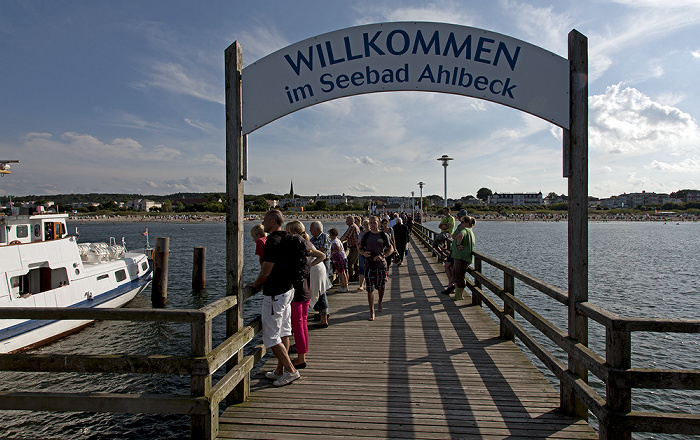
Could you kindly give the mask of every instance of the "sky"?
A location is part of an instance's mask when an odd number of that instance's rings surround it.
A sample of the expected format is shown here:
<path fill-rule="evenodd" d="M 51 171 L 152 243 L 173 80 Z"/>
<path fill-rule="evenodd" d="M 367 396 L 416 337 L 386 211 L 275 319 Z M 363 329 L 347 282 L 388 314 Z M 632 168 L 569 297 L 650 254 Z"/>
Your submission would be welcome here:
<path fill-rule="evenodd" d="M 398 21 L 434 21 L 469 26 L 505 34 L 567 58 L 567 36 L 573 28 L 588 37 L 589 69 L 589 195 L 602 198 L 633 192 L 669 193 L 681 189 L 700 189 L 700 0 L 521 1 L 326 1 L 237 0 L 196 2 L 176 0 L 122 1 L 0 1 L 0 160 L 20 160 L 0 182 L 0 195 L 44 195 L 78 193 L 128 193 L 162 195 L 183 192 L 225 192 L 225 139 L 224 50 L 236 40 L 242 44 L 244 66 L 288 45 L 323 33 L 363 24 Z M 562 129 L 532 115 L 485 100 L 433 92 L 393 92 L 351 96 L 308 107 L 277 120 L 249 134 L 247 194 L 288 193 L 292 181 L 296 195 L 419 196 L 418 182 L 424 182 L 423 195 L 444 195 L 444 170 L 437 158 L 445 154 L 453 158 L 447 169 L 447 196 L 452 199 L 476 194 L 482 186 L 499 193 L 532 192 L 567 194 L 567 179 L 562 177 Z"/>

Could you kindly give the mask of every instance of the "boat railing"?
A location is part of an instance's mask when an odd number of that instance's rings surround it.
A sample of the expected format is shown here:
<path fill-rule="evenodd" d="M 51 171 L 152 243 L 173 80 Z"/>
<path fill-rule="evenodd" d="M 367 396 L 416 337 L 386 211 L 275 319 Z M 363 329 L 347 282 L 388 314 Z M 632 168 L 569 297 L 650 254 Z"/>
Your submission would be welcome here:
<path fill-rule="evenodd" d="M 632 432 L 648 432 L 674 434 L 700 435 L 700 414 L 668 412 L 650 412 L 632 411 L 632 389 L 700 390 L 700 369 L 632 368 L 632 334 L 636 332 L 666 332 L 695 334 L 700 333 L 700 320 L 637 318 L 622 317 L 590 302 L 576 303 L 575 312 L 584 321 L 587 328 L 589 318 L 605 327 L 605 355 L 598 355 L 588 345 L 588 341 L 579 341 L 569 336 L 569 332 L 558 327 L 516 296 L 515 287 L 517 280 L 561 304 L 564 315 L 568 313 L 569 296 L 567 292 L 479 252 L 473 252 L 473 267 L 469 267 L 467 285 L 472 294 L 472 304 L 489 308 L 500 325 L 500 339 L 509 340 L 518 339 L 558 378 L 563 411 L 578 416 L 583 412 L 574 407 L 581 404 L 597 418 L 599 423 L 599 439 L 630 439 Z M 412 233 L 442 262 L 449 254 L 450 240 L 436 249 L 431 244 L 438 233 L 415 223 Z M 566 353 L 568 365 L 534 337 L 516 319 L 516 314 L 530 324 L 536 330 Z M 588 371 L 604 382 L 606 396 L 601 396 L 588 382 Z M 485 264 L 503 275 L 502 285 L 485 276 L 482 270 Z M 572 364 L 584 365 L 586 371 L 582 374 L 570 368 Z"/>
<path fill-rule="evenodd" d="M 62 373 L 164 374 L 169 375 L 190 376 L 190 395 L 109 393 L 23 392 L 10 391 L 0 392 L 0 410 L 56 411 L 81 411 L 98 412 L 191 415 L 191 437 L 197 439 L 214 439 L 218 431 L 219 404 L 228 397 L 229 403 L 243 401 L 249 393 L 250 372 L 266 351 L 264 344 L 255 345 L 244 357 L 243 350 L 262 329 L 259 316 L 217 346 L 213 348 L 212 320 L 223 313 L 236 313 L 239 302 L 236 296 L 227 296 L 198 309 L 163 309 L 93 308 L 89 309 L 67 308 L 0 308 L 0 316 L 7 319 L 78 320 L 190 323 L 190 356 L 113 354 L 107 355 L 92 355 L 32 353 L 0 354 L 0 371 Z M 227 371 L 221 379 L 212 385 L 213 374 L 225 366 Z M 242 293 L 243 302 L 255 293 L 247 286 Z"/>

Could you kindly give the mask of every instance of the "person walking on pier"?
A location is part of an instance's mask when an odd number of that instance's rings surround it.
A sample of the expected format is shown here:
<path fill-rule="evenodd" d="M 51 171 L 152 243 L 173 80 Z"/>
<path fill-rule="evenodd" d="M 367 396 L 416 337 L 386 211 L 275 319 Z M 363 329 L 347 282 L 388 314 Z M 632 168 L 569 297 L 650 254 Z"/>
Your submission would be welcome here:
<path fill-rule="evenodd" d="M 408 227 L 404 225 L 402 219 L 398 218 L 395 225 L 393 226 L 394 236 L 394 241 L 396 246 L 397 258 L 397 265 L 400 266 L 404 263 L 403 262 L 407 244 L 410 240 L 410 233 Z"/>
<path fill-rule="evenodd" d="M 338 230 L 332 227 L 329 231 L 329 236 L 331 240 L 331 261 L 333 264 L 334 271 L 337 273 L 340 280 L 341 287 L 336 291 L 340 293 L 348 292 L 348 262 L 341 240 L 338 239 Z"/>
<path fill-rule="evenodd" d="M 473 256 L 472 255 L 475 243 L 475 237 L 472 228 L 475 224 L 476 220 L 470 216 L 466 215 L 460 218 L 460 223 L 453 239 L 451 249 L 451 254 L 453 261 L 454 280 L 457 287 L 452 300 L 460 300 L 464 299 L 463 293 L 466 286 L 465 278 L 468 266 L 472 263 Z"/>
<path fill-rule="evenodd" d="M 349 250 L 347 257 L 348 271 L 348 281 L 355 281 L 358 279 L 359 263 L 358 259 L 359 255 L 358 249 L 357 247 L 359 243 L 359 234 L 360 230 L 358 225 L 356 224 L 353 216 L 348 216 L 346 219 L 346 225 L 349 227 L 341 237 L 339 241 L 343 242 L 347 241 L 348 250 Z"/>
<path fill-rule="evenodd" d="M 281 229 L 285 219 L 281 212 L 273 209 L 267 212 L 263 219 L 264 230 L 268 235 L 265 245 L 262 264 L 258 277 L 249 286 L 258 291 L 262 288 L 263 294 L 263 300 L 261 313 L 263 334 L 263 342 L 266 348 L 271 349 L 278 361 L 276 369 L 265 374 L 266 378 L 274 380 L 273 385 L 278 386 L 286 385 L 300 378 L 300 373 L 295 368 L 288 355 L 289 345 L 289 338 L 292 334 L 291 321 L 291 304 L 294 292 L 291 280 L 286 271 L 289 257 L 285 252 L 283 241 L 287 233 Z"/>
<path fill-rule="evenodd" d="M 323 280 L 319 274 L 311 273 L 311 285 L 313 297 L 317 298 L 313 307 L 314 311 L 318 312 L 320 320 L 318 327 L 323 328 L 328 328 L 328 318 L 330 317 L 329 306 L 327 295 L 327 291 L 332 286 L 328 278 L 330 270 L 331 241 L 328 235 L 323 230 L 323 224 L 319 221 L 313 221 L 310 225 L 309 229 L 311 234 L 310 240 L 316 249 L 324 253 L 326 257 L 323 262 L 324 269 Z M 321 271 L 319 267 L 316 271 Z"/>
<path fill-rule="evenodd" d="M 381 221 L 381 226 L 380 230 L 386 234 L 389 238 L 390 243 L 394 250 L 394 254 L 390 255 L 386 260 L 387 266 L 387 272 L 391 264 L 394 259 L 396 248 L 395 240 L 394 235 L 394 231 L 389 225 L 391 220 L 383 219 Z"/>
<path fill-rule="evenodd" d="M 366 259 L 362 253 L 360 246 L 361 241 L 364 234 L 369 232 L 369 222 L 367 219 L 363 219 L 362 222 L 361 232 L 360 233 L 358 243 L 358 250 L 359 258 L 358 256 L 359 268 L 359 273 L 358 277 L 359 281 L 359 285 L 357 289 L 358 292 L 365 291 L 365 267 Z"/>
<path fill-rule="evenodd" d="M 384 295 L 385 286 L 387 275 L 387 268 L 386 257 L 390 256 L 394 251 L 389 238 L 385 233 L 379 230 L 379 219 L 375 216 L 371 216 L 369 222 L 369 229 L 368 233 L 364 233 L 360 248 L 361 252 L 365 257 L 365 279 L 370 313 L 369 320 L 371 321 L 375 320 L 374 301 L 374 290 L 376 287 L 378 294 L 378 313 L 383 311 L 382 303 Z"/>

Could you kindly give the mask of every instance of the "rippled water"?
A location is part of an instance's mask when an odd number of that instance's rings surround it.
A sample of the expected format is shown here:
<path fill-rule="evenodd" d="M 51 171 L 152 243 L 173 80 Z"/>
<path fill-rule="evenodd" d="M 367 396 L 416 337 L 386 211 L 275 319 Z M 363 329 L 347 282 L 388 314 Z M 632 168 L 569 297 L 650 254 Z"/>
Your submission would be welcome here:
<path fill-rule="evenodd" d="M 699 303 L 697 278 L 700 271 L 700 261 L 697 257 L 700 223 L 602 222 L 589 224 L 589 300 L 620 315 L 666 318 L 696 318 Z M 129 248 L 143 247 L 144 239 L 141 235 L 147 226 L 152 246 L 157 236 L 170 237 L 168 308 L 198 308 L 225 295 L 225 225 L 221 223 L 121 223 L 69 223 L 70 233 L 77 225 L 81 242 L 106 241 L 111 235 L 119 241 L 124 237 Z M 189 418 L 185 416 L 135 415 L 79 413 L 32 413 L 20 411 L 0 411 L 0 435 L 11 438 L 76 439 L 148 439 L 188 438 Z M 483 222 L 475 226 L 477 250 L 565 290 L 567 286 L 567 223 L 522 222 Z M 72 353 L 188 354 L 189 349 L 189 325 L 162 323 L 100 322 L 35 352 Z M 0 373 L 0 390 L 35 390 L 188 394 L 189 377 L 156 376 L 90 375 L 82 377 L 72 374 Z M 633 338 L 633 367 L 696 368 L 700 361 L 700 339 L 695 335 L 663 334 L 636 334 Z M 700 396 L 692 391 L 634 391 L 635 410 L 692 412 Z M 566 312 L 560 304 L 516 281 L 516 296 L 565 330 Z M 193 247 L 207 247 L 206 291 L 196 293 L 191 290 Z M 246 223 L 244 279 L 247 283 L 257 275 L 258 265 L 248 231 L 253 224 Z M 604 355 L 604 329 L 591 321 L 590 328 L 590 345 L 600 355 Z M 150 288 L 146 294 L 136 297 L 127 307 L 150 307 Z M 258 313 L 259 300 L 255 298 L 246 303 L 246 321 Z M 223 316 L 214 322 L 215 344 L 224 339 Z M 484 271 L 500 284 L 502 275 L 484 266 Z M 343 221 L 325 223 L 325 229 L 336 227 L 342 232 L 345 227 Z M 634 438 L 675 438 L 679 437 L 645 434 Z M 592 378 L 593 385 L 604 395 L 604 388 Z M 425 225 L 437 230 L 437 222 Z M 546 339 L 541 341 L 557 352 Z M 545 372 L 555 384 L 552 374 Z"/>

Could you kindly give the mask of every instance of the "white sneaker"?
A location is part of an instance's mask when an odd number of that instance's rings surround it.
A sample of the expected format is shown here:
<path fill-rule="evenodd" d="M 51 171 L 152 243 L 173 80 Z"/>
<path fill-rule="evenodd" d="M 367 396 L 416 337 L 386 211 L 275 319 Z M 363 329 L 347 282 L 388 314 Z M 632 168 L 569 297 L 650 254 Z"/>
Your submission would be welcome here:
<path fill-rule="evenodd" d="M 268 379 L 272 380 L 276 380 L 283 376 L 281 375 L 277 375 L 273 369 L 272 371 L 265 372 L 265 377 Z"/>
<path fill-rule="evenodd" d="M 336 291 L 339 293 L 344 293 L 348 292 L 348 289 L 346 288 L 340 288 Z"/>
<path fill-rule="evenodd" d="M 283 386 L 291 383 L 296 380 L 300 378 L 301 376 L 298 370 L 294 372 L 285 371 L 282 376 L 273 382 L 273 386 Z"/>

